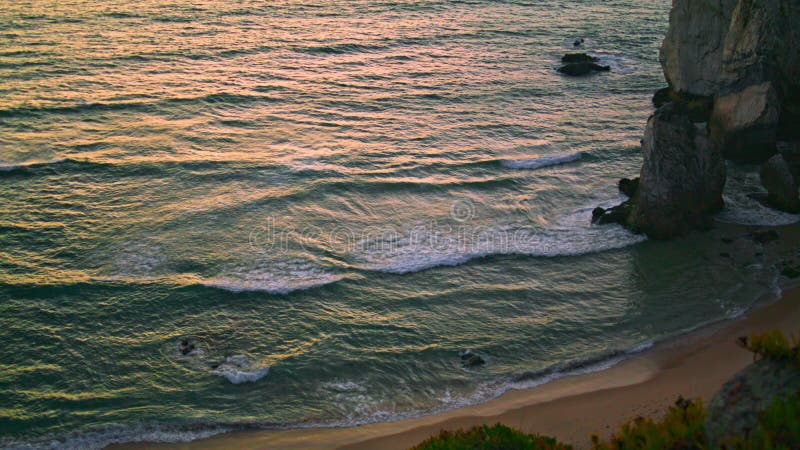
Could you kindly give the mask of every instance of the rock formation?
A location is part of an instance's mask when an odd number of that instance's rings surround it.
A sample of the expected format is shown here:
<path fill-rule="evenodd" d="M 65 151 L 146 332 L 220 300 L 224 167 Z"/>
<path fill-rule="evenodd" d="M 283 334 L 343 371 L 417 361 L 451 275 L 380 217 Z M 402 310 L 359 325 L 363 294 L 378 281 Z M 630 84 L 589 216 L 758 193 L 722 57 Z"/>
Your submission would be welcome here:
<path fill-rule="evenodd" d="M 759 162 L 775 153 L 777 144 L 777 134 L 780 111 L 778 96 L 770 81 L 761 84 L 750 86 L 740 91 L 716 98 L 711 119 L 712 133 L 716 146 L 724 150 L 726 157 L 739 161 L 753 163 Z"/>
<path fill-rule="evenodd" d="M 660 59 L 674 101 L 696 101 L 701 98 L 713 99 L 713 115 L 710 125 L 715 145 L 721 148 L 727 158 L 744 162 L 763 162 L 775 153 L 777 140 L 793 129 L 787 124 L 800 118 L 800 54 L 798 50 L 800 43 L 800 3 L 795 0 L 674 0 L 670 18 L 670 28 L 661 48 Z"/>
<path fill-rule="evenodd" d="M 596 71 L 610 71 L 610 66 L 602 66 L 598 64 L 598 58 L 582 53 L 578 53 L 574 54 L 567 54 L 562 57 L 562 62 L 564 65 L 557 70 L 564 75 L 579 76 L 587 75 Z"/>
<path fill-rule="evenodd" d="M 645 232 L 653 238 L 665 238 L 684 233 L 694 228 L 706 228 L 711 225 L 712 215 L 723 206 L 722 193 L 725 182 L 725 164 L 719 149 L 712 145 L 706 130 L 705 124 L 695 125 L 680 105 L 668 103 L 657 111 L 648 121 L 643 142 L 643 162 L 638 189 L 634 199 L 635 207 L 629 220 L 635 230 Z"/>
<path fill-rule="evenodd" d="M 673 0 L 669 30 L 660 50 L 660 59 L 669 87 L 658 92 L 653 99 L 658 111 L 649 119 L 643 143 L 643 164 L 636 196 L 613 210 L 613 218 L 605 211 L 596 211 L 593 220 L 599 223 L 618 222 L 656 238 L 666 238 L 710 225 L 713 213 L 722 207 L 722 191 L 725 181 L 725 158 L 740 162 L 761 163 L 769 159 L 780 149 L 782 154 L 799 146 L 784 141 L 800 140 L 800 0 Z M 794 210 L 797 191 L 797 172 L 800 165 L 800 153 L 790 151 L 778 173 L 775 163 L 767 164 L 762 179 L 770 192 L 769 203 L 785 210 Z M 787 183 L 785 167 L 794 175 L 793 185 Z"/>
<path fill-rule="evenodd" d="M 775 155 L 766 162 L 762 167 L 760 171 L 760 178 L 762 183 L 768 192 L 767 199 L 767 204 L 777 209 L 791 213 L 796 213 L 800 212 L 800 197 L 798 194 L 798 185 L 790 170 L 789 166 L 782 155 Z"/>
<path fill-rule="evenodd" d="M 733 10 L 739 0 L 675 0 L 670 14 L 670 25 L 660 51 L 660 59 L 666 80 L 674 92 L 681 94 L 689 94 L 695 96 L 712 97 L 718 93 L 724 48 Z"/>

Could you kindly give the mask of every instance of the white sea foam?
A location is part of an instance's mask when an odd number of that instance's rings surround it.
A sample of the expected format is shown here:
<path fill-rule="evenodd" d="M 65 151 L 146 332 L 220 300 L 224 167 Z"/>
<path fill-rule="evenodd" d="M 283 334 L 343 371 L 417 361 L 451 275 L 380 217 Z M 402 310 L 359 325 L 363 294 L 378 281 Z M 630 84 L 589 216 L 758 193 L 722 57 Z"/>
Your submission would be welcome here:
<path fill-rule="evenodd" d="M 259 367 L 252 362 L 246 355 L 235 355 L 226 358 L 223 363 L 211 372 L 212 374 L 226 378 L 230 382 L 234 384 L 239 384 L 247 382 L 254 382 L 259 380 L 264 377 L 269 373 L 270 367 Z"/>
<path fill-rule="evenodd" d="M 334 382 L 323 383 L 322 386 L 327 389 L 332 391 L 339 392 L 366 392 L 366 388 L 360 384 L 352 381 L 332 381 Z"/>
<path fill-rule="evenodd" d="M 585 207 L 561 218 L 548 229 L 539 229 L 527 223 L 511 223 L 478 228 L 476 233 L 460 233 L 457 229 L 450 235 L 434 235 L 423 233 L 416 234 L 412 233 L 390 242 L 360 242 L 352 256 L 355 261 L 354 266 L 361 269 L 400 274 L 416 272 L 440 266 L 456 266 L 478 258 L 499 255 L 522 255 L 540 257 L 571 256 L 593 253 L 626 247 L 646 240 L 646 236 L 633 234 L 619 225 L 591 226 L 591 208 Z"/>
<path fill-rule="evenodd" d="M 577 152 L 575 153 L 564 153 L 553 155 L 549 155 L 532 158 L 505 160 L 501 162 L 501 165 L 506 168 L 513 169 L 536 169 L 573 162 L 579 160 L 582 156 L 582 152 Z"/>
<path fill-rule="evenodd" d="M 800 214 L 790 214 L 767 207 L 754 197 L 766 195 L 766 191 L 761 184 L 759 175 L 754 168 L 743 167 L 731 163 L 727 165 L 728 175 L 723 197 L 725 206 L 717 215 L 715 219 L 721 222 L 744 225 L 767 226 L 779 226 L 800 222 Z"/>
<path fill-rule="evenodd" d="M 346 274 L 334 273 L 305 261 L 287 261 L 276 261 L 272 264 L 246 268 L 242 267 L 203 282 L 204 286 L 217 288 L 233 292 L 265 292 L 275 294 L 287 294 L 294 291 L 309 289 L 337 282 L 345 278 Z"/>
<path fill-rule="evenodd" d="M 203 439 L 233 430 L 233 428 L 214 425 L 192 427 L 188 429 L 157 424 L 147 425 L 109 425 L 97 430 L 74 433 L 66 437 L 56 438 L 44 438 L 26 442 L 0 440 L 0 447 L 7 449 L 22 450 L 42 450 L 46 449 L 59 450 L 99 450 L 114 444 L 120 444 L 134 442 L 163 443 L 183 443 Z"/>
<path fill-rule="evenodd" d="M 57 164 L 63 163 L 69 160 L 66 158 L 59 158 L 61 159 L 27 161 L 18 163 L 0 163 L 0 172 L 8 172 L 25 168 L 34 167 Z"/>
<path fill-rule="evenodd" d="M 598 64 L 604 66 L 610 66 L 612 73 L 617 73 L 626 74 L 633 73 L 636 65 L 636 61 L 628 57 L 623 55 L 598 52 L 591 55 L 598 58 Z"/>

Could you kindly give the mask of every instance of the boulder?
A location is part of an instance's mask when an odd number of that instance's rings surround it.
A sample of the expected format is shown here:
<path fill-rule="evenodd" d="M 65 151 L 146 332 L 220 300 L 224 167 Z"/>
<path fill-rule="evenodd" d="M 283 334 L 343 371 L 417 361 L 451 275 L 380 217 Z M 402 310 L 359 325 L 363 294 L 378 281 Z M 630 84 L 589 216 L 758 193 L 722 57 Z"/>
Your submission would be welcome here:
<path fill-rule="evenodd" d="M 800 185 L 800 141 L 788 142 L 784 141 L 782 142 L 778 142 L 777 147 L 777 151 L 785 160 L 796 182 Z M 796 122 L 800 124 L 800 121 Z"/>
<path fill-rule="evenodd" d="M 668 103 L 657 110 L 648 122 L 643 143 L 643 164 L 640 175 L 639 188 L 633 201 L 635 205 L 629 221 L 633 231 L 644 232 L 654 239 L 665 239 L 685 233 L 692 229 L 703 229 L 711 226 L 713 214 L 723 207 L 722 193 L 726 174 L 724 161 L 720 152 L 711 142 L 704 124 L 694 125 L 685 110 L 678 105 Z"/>
<path fill-rule="evenodd" d="M 673 0 L 673 5 L 670 15 L 668 32 L 662 44 L 659 57 L 667 81 L 674 92 L 703 96 L 714 96 L 720 89 L 720 74 L 726 39 L 733 11 L 739 0 Z"/>
<path fill-rule="evenodd" d="M 776 151 L 778 125 L 780 116 L 780 104 L 775 90 L 770 82 L 748 87 L 741 91 L 716 98 L 711 119 L 711 132 L 715 143 L 723 152 L 726 158 L 741 162 L 752 163 L 762 162 L 772 156 Z"/>
<path fill-rule="evenodd" d="M 767 200 L 768 205 L 780 210 L 791 213 L 800 213 L 800 196 L 798 193 L 798 185 L 790 170 L 789 166 L 782 155 L 775 155 L 766 162 L 761 168 L 759 174 L 762 185 L 766 188 L 768 193 Z"/>
<path fill-rule="evenodd" d="M 558 69 L 560 73 L 571 76 L 582 76 L 590 74 L 597 71 L 610 71 L 610 66 L 602 66 L 592 62 L 579 62 L 575 63 L 568 63 Z"/>
<path fill-rule="evenodd" d="M 718 449 L 730 438 L 746 436 L 749 431 L 754 429 L 758 422 L 758 413 L 771 405 L 775 399 L 788 397 L 800 390 L 800 369 L 797 365 L 763 359 L 744 369 L 723 385 L 720 391 L 714 395 L 708 407 L 706 425 L 706 434 L 709 444 L 709 448 Z"/>
<path fill-rule="evenodd" d="M 627 201 L 608 209 L 606 209 L 599 207 L 595 208 L 592 213 L 592 223 L 600 225 L 613 224 L 619 224 L 626 227 L 629 227 L 629 219 L 634 208 L 632 201 Z"/>

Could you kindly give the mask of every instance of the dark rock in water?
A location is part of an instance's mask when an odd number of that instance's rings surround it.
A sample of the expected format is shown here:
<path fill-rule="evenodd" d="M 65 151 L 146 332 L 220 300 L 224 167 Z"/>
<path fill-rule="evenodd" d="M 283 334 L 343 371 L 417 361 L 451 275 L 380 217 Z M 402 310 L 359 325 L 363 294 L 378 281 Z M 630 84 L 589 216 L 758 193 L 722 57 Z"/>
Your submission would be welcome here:
<path fill-rule="evenodd" d="M 758 243 L 763 244 L 779 240 L 780 238 L 779 234 L 774 230 L 757 230 L 750 233 L 749 235 L 752 240 Z"/>
<path fill-rule="evenodd" d="M 630 198 L 634 198 L 639 187 L 640 178 L 639 177 L 633 179 L 623 178 L 618 183 L 618 187 L 620 191 L 625 195 Z"/>
<path fill-rule="evenodd" d="M 600 207 L 596 207 L 592 212 L 592 218 L 591 222 L 593 223 L 597 223 L 601 217 L 605 214 L 606 210 L 604 208 Z"/>
<path fill-rule="evenodd" d="M 652 100 L 653 104 L 656 108 L 659 108 L 665 104 L 671 101 L 671 91 L 669 87 L 665 87 L 656 91 L 654 95 Z"/>
<path fill-rule="evenodd" d="M 648 121 L 643 148 L 643 164 L 640 176 L 639 188 L 634 199 L 636 205 L 630 218 L 630 225 L 634 231 L 647 233 L 653 239 L 667 239 L 687 232 L 693 229 L 708 229 L 713 223 L 713 214 L 723 207 L 722 192 L 725 184 L 726 168 L 720 151 L 712 145 L 705 126 L 693 124 L 685 111 L 671 102 L 658 109 Z"/>
<path fill-rule="evenodd" d="M 190 342 L 190 341 L 185 339 L 181 341 L 180 350 L 181 354 L 185 356 L 189 354 L 195 350 L 196 348 L 195 344 Z"/>
<path fill-rule="evenodd" d="M 633 205 L 631 201 L 626 201 L 621 204 L 608 209 L 604 209 L 599 207 L 594 209 L 593 212 L 592 223 L 602 225 L 616 223 L 627 227 L 628 225 L 630 216 L 633 209 Z"/>
<path fill-rule="evenodd" d="M 461 362 L 463 366 L 468 368 L 480 366 L 485 364 L 485 362 L 480 356 L 472 354 Z"/>
<path fill-rule="evenodd" d="M 573 42 L 573 46 L 575 47 L 579 47 L 580 46 L 585 42 L 584 38 L 578 38 Z"/>
<path fill-rule="evenodd" d="M 577 63 L 570 63 L 565 65 L 558 69 L 560 73 L 571 76 L 580 76 L 587 75 L 596 71 L 610 71 L 610 66 L 603 66 L 590 62 L 579 62 Z"/>
<path fill-rule="evenodd" d="M 467 368 L 479 366 L 484 365 L 485 361 L 481 357 L 469 350 L 460 353 L 460 357 L 462 361 L 462 365 Z"/>
<path fill-rule="evenodd" d="M 762 185 L 766 188 L 768 192 L 767 201 L 768 205 L 779 210 L 791 213 L 796 213 L 800 212 L 800 196 L 798 193 L 798 184 L 790 171 L 789 166 L 782 155 L 775 155 L 764 164 L 759 172 Z"/>
<path fill-rule="evenodd" d="M 737 374 L 716 393 L 709 404 L 706 425 L 706 435 L 709 441 L 709 448 L 720 449 L 727 439 L 735 437 L 743 437 L 757 426 L 759 412 L 770 406 L 775 399 L 785 398 L 797 392 L 800 387 L 800 368 L 794 364 L 763 359 L 754 363 Z"/>
<path fill-rule="evenodd" d="M 571 54 L 566 54 L 562 57 L 561 61 L 566 64 L 575 63 L 593 63 L 598 61 L 598 58 L 589 55 L 585 53 L 573 53 Z"/>

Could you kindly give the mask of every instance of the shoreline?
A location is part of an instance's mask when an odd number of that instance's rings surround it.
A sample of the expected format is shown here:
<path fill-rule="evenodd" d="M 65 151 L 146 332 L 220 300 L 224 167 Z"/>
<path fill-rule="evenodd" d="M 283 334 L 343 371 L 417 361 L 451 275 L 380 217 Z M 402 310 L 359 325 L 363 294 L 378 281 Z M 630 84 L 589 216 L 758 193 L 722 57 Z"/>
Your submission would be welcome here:
<path fill-rule="evenodd" d="M 439 413 L 389 422 L 379 422 L 351 427 L 233 431 L 186 443 L 133 443 L 113 445 L 106 448 L 136 450 L 156 448 L 185 449 L 358 449 L 379 448 L 385 450 L 410 448 L 443 429 L 453 430 L 478 425 L 500 423 L 529 432 L 552 436 L 579 449 L 589 447 L 591 433 L 607 436 L 627 420 L 640 416 L 659 417 L 681 395 L 686 398 L 702 398 L 706 404 L 724 382 L 752 361 L 752 355 L 735 344 L 736 337 L 780 327 L 786 333 L 796 333 L 800 318 L 800 284 L 794 283 L 783 287 L 781 298 L 765 295 L 748 311 L 736 318 L 717 322 L 679 336 L 665 340 L 604 370 L 568 376 L 531 388 L 510 391 L 488 402 L 454 409 Z"/>

